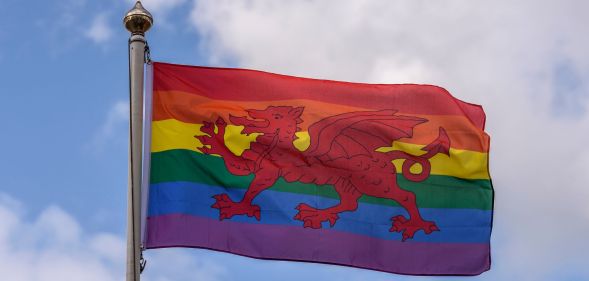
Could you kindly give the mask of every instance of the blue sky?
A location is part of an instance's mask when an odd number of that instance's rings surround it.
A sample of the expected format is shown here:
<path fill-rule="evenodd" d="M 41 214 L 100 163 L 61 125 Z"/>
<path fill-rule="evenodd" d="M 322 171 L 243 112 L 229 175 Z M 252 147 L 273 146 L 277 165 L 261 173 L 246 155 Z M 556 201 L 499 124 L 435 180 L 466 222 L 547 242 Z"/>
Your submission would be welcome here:
<path fill-rule="evenodd" d="M 589 197 L 589 154 L 586 148 L 589 140 L 589 39 L 587 33 L 589 4 L 585 1 L 450 1 L 439 3 L 427 1 L 239 1 L 145 0 L 144 4 L 155 16 L 155 27 L 147 33 L 154 60 L 186 64 L 245 67 L 300 76 L 377 83 L 421 83 L 441 85 L 461 99 L 483 105 L 487 113 L 487 129 L 492 138 L 491 170 L 496 192 L 495 226 L 492 238 L 493 262 L 492 270 L 470 280 L 589 280 L 589 208 L 586 202 Z M 0 274 L 3 280 L 123 280 L 124 273 L 127 167 L 127 44 L 128 34 L 122 25 L 122 17 L 133 1 L 105 1 L 71 0 L 37 1 L 0 0 L 0 127 Z M 166 249 L 147 252 L 148 264 L 143 280 L 290 280 L 324 278 L 330 280 L 457 280 L 453 277 L 409 277 L 335 266 L 299 263 L 262 261 L 201 250 Z"/>

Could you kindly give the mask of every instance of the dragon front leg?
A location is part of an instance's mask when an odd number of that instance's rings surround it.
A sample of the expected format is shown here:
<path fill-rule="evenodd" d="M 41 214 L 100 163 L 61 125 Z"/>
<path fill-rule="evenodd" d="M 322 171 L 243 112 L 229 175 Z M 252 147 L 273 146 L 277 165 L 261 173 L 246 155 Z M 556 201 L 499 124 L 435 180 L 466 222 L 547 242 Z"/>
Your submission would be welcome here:
<path fill-rule="evenodd" d="M 236 215 L 246 215 L 249 217 L 255 217 L 258 221 L 261 219 L 260 206 L 252 204 L 253 199 L 261 192 L 274 184 L 278 178 L 278 172 L 268 169 L 260 169 L 256 174 L 253 181 L 250 184 L 242 200 L 238 202 L 233 201 L 228 194 L 219 194 L 212 197 L 217 201 L 210 207 L 218 209 L 220 213 L 219 218 L 221 220 L 228 219 Z"/>
<path fill-rule="evenodd" d="M 340 180 L 335 185 L 335 189 L 338 193 L 341 201 L 338 205 L 324 209 L 317 209 L 303 203 L 299 204 L 296 208 L 299 212 L 295 215 L 294 219 L 302 221 L 305 228 L 309 228 L 318 229 L 322 227 L 322 222 L 328 221 L 331 227 L 333 227 L 339 218 L 338 214 L 345 211 L 352 211 L 357 209 L 358 205 L 357 201 L 362 195 L 352 184 L 344 180 Z"/>
<path fill-rule="evenodd" d="M 221 156 L 226 156 L 228 152 L 231 153 L 225 144 L 224 139 L 225 129 L 227 125 L 223 118 L 219 117 L 214 124 L 210 122 L 204 122 L 200 130 L 207 135 L 195 135 L 194 137 L 200 141 L 204 145 L 198 149 L 206 154 L 217 154 Z M 215 133 L 215 123 L 217 127 L 217 133 Z"/>
<path fill-rule="evenodd" d="M 200 130 L 207 135 L 199 135 L 193 136 L 197 139 L 204 145 L 198 149 L 205 154 L 215 154 L 221 156 L 224 160 L 225 166 L 229 172 L 235 175 L 248 175 L 254 170 L 255 162 L 236 155 L 225 145 L 224 135 L 227 124 L 220 116 L 214 124 L 210 122 L 203 122 L 203 125 Z M 215 133 L 215 124 L 217 128 L 217 133 Z"/>

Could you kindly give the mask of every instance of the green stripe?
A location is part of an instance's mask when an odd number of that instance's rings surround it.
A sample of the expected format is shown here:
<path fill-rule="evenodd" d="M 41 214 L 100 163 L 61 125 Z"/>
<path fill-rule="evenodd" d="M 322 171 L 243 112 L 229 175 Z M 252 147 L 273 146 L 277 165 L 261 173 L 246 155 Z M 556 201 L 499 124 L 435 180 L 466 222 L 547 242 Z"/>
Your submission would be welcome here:
<path fill-rule="evenodd" d="M 222 158 L 202 154 L 188 150 L 177 149 L 154 153 L 151 157 L 151 183 L 156 183 L 184 181 L 235 188 L 246 189 L 253 178 L 253 175 L 245 176 L 236 176 L 229 173 L 226 169 Z M 419 207 L 426 208 L 459 208 L 491 210 L 492 206 L 492 189 L 490 180 L 466 180 L 448 176 L 431 175 L 425 181 L 418 183 L 409 181 L 399 174 L 397 179 L 401 188 L 415 192 Z M 339 198 L 333 187 L 328 185 L 320 186 L 312 184 L 294 183 L 288 183 L 281 179 L 272 187 L 272 190 L 295 193 L 317 195 L 332 198 Z M 359 202 L 384 205 L 397 206 L 398 204 L 391 200 L 367 196 L 363 196 Z"/>

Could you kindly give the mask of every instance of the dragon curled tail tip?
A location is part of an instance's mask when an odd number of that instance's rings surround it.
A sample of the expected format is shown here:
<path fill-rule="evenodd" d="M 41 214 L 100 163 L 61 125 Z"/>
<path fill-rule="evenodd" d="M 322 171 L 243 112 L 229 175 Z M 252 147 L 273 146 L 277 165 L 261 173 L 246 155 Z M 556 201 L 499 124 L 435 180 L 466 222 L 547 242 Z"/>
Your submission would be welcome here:
<path fill-rule="evenodd" d="M 439 127 L 439 134 L 437 138 L 429 144 L 423 148 L 421 149 L 430 153 L 427 153 L 432 155 L 430 156 L 436 155 L 434 154 L 440 153 L 445 154 L 449 156 L 450 155 L 449 150 L 451 145 L 450 140 L 446 131 L 443 127 Z"/>

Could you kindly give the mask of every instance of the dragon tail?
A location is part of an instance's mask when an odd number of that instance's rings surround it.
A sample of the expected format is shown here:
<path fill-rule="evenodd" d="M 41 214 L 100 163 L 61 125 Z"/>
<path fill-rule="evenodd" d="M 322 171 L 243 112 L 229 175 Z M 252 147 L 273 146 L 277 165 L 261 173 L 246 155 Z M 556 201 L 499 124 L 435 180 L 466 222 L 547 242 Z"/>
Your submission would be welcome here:
<path fill-rule="evenodd" d="M 450 157 L 449 151 L 450 147 L 450 140 L 444 128 L 440 127 L 439 130 L 439 134 L 437 138 L 432 142 L 426 146 L 421 149 L 427 152 L 422 157 L 429 159 L 439 153 L 445 154 Z"/>
<path fill-rule="evenodd" d="M 445 154 L 449 156 L 450 140 L 445 130 L 440 126 L 438 137 L 420 150 L 426 151 L 425 154 L 418 156 L 407 153 L 403 151 L 397 150 L 387 153 L 391 158 L 391 160 L 400 159 L 405 159 L 402 166 L 402 173 L 404 177 L 413 182 L 420 182 L 429 177 L 431 170 L 431 162 L 428 160 L 439 153 Z M 413 173 L 410 169 L 414 164 L 419 164 L 421 167 L 421 171 L 417 173 Z"/>

